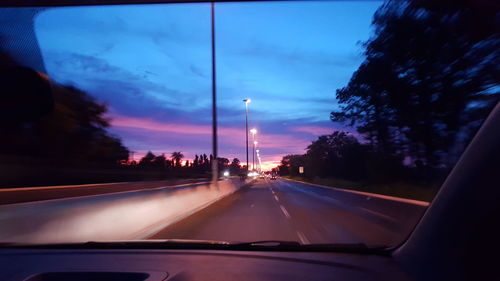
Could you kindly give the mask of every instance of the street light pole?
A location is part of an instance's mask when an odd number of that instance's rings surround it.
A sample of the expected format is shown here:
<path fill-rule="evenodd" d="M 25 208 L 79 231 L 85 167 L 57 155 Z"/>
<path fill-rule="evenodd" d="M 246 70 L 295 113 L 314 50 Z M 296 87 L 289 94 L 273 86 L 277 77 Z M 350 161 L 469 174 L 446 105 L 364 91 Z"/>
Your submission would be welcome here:
<path fill-rule="evenodd" d="M 255 144 L 256 146 L 255 136 L 257 132 L 258 131 L 254 128 L 250 130 L 250 132 L 252 135 L 253 148 L 252 157 L 253 161 L 252 162 L 252 170 L 255 170 Z"/>
<path fill-rule="evenodd" d="M 256 149 L 256 153 L 258 161 L 258 168 L 259 166 L 258 171 L 261 172 L 262 172 L 261 164 L 261 160 L 260 153 L 259 154 L 260 150 L 258 149 Z"/>
<path fill-rule="evenodd" d="M 252 170 L 255 170 L 255 141 L 253 141 L 253 145 L 252 160 Z"/>
<path fill-rule="evenodd" d="M 211 4 L 211 47 L 212 69 L 212 149 L 213 159 L 211 167 L 212 173 L 212 183 L 217 183 L 218 177 L 218 163 L 217 158 L 218 158 L 217 135 L 217 120 L 216 87 L 216 60 L 215 37 L 215 12 L 214 1 Z"/>
<path fill-rule="evenodd" d="M 245 103 L 245 123 L 246 141 L 246 164 L 247 162 L 246 168 L 247 166 L 247 172 L 249 169 L 249 163 L 248 138 L 248 105 L 251 101 L 252 100 L 248 98 L 243 100 Z"/>
<path fill-rule="evenodd" d="M 255 170 L 255 148 L 258 143 L 257 141 L 253 141 L 253 170 Z"/>

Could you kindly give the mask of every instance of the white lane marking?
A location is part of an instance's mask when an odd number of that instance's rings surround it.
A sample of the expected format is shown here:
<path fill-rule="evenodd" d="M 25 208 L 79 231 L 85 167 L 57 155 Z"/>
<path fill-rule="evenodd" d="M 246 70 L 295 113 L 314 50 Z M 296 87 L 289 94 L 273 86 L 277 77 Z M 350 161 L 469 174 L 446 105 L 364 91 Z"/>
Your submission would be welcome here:
<path fill-rule="evenodd" d="M 363 195 L 365 196 L 378 198 L 392 201 L 396 201 L 411 204 L 423 206 L 428 206 L 431 204 L 428 202 L 422 201 L 404 198 L 397 197 L 386 195 L 371 193 L 359 191 L 351 190 L 327 186 L 316 184 L 299 181 L 291 179 L 284 179 L 287 181 L 292 181 L 306 185 L 315 186 L 327 189 L 331 189 L 343 192 Z"/>
<path fill-rule="evenodd" d="M 301 243 L 304 244 L 310 244 L 310 242 L 307 238 L 301 231 L 298 231 L 296 232 L 298 236 Z"/>
<path fill-rule="evenodd" d="M 330 203 L 334 203 L 341 207 L 346 208 L 346 207 L 350 208 L 353 207 L 341 201 L 328 196 L 321 195 L 310 191 L 311 190 L 304 190 L 287 183 L 286 184 L 288 185 L 292 188 L 309 195 L 325 201 Z M 371 214 L 393 222 L 397 222 L 397 219 L 396 219 L 385 214 L 380 213 L 363 207 L 357 206 L 356 208 L 363 211 Z"/>
<path fill-rule="evenodd" d="M 280 204 L 280 208 L 286 217 L 289 219 L 291 218 L 289 214 L 285 208 L 281 205 Z"/>
<path fill-rule="evenodd" d="M 274 196 L 275 200 L 278 202 L 279 202 L 279 198 L 275 195 Z"/>
<path fill-rule="evenodd" d="M 312 196 L 325 201 L 339 205 L 345 205 L 344 203 L 339 200 L 333 198 L 328 196 L 323 195 L 316 193 L 310 189 L 303 189 L 288 183 L 284 183 L 284 184 L 293 189 L 299 192 L 305 193 L 306 194 L 310 196 Z"/>
<path fill-rule="evenodd" d="M 253 204 L 251 204 L 250 207 L 252 208 L 256 205 Z"/>
<path fill-rule="evenodd" d="M 396 222 L 397 220 L 392 217 L 389 216 L 376 211 L 371 210 L 363 207 L 358 207 L 358 208 L 363 210 L 364 211 L 372 214 L 383 218 L 391 221 Z"/>

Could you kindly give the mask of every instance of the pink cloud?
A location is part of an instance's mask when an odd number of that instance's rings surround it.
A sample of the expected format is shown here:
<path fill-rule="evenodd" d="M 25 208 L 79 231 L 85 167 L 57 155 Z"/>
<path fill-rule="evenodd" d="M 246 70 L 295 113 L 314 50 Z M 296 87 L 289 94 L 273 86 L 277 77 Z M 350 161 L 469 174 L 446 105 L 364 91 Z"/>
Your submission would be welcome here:
<path fill-rule="evenodd" d="M 117 115 L 116 114 L 111 116 L 112 120 L 111 125 L 115 127 L 130 128 L 140 129 L 154 131 L 176 133 L 186 134 L 203 135 L 210 135 L 212 131 L 211 125 L 200 125 L 175 122 L 177 123 L 162 122 L 146 118 L 128 117 L 129 116 Z M 242 130 L 237 128 L 225 127 L 218 127 L 218 134 L 227 136 L 230 135 L 243 134 Z"/>
<path fill-rule="evenodd" d="M 122 131 L 127 130 L 142 130 L 162 133 L 181 134 L 193 135 L 193 138 L 200 137 L 200 140 L 209 137 L 212 129 L 210 124 L 202 125 L 183 123 L 164 122 L 146 118 L 131 117 L 115 114 L 111 116 L 112 118 L 111 125 L 117 129 Z M 263 160 L 263 165 L 267 169 L 272 168 L 278 165 L 281 158 L 284 154 L 300 154 L 304 153 L 305 148 L 310 144 L 310 140 L 298 137 L 291 134 L 273 134 L 264 132 L 257 135 L 257 139 L 258 143 L 257 148 L 262 150 Z M 240 128 L 219 126 L 218 131 L 220 148 L 235 147 L 244 147 L 244 131 Z M 137 150 L 134 156 L 136 160 L 140 159 L 147 151 L 143 151 Z M 277 153 L 276 149 L 283 154 L 274 154 L 270 159 L 267 153 Z M 234 151 L 234 156 L 241 155 L 242 155 L 238 152 Z M 249 143 L 251 148 L 252 144 L 251 139 Z M 233 154 L 228 151 L 229 155 Z M 144 135 L 148 135 L 145 131 Z"/>
<path fill-rule="evenodd" d="M 176 133 L 199 135 L 211 135 L 211 125 L 201 125 L 163 122 L 145 118 L 129 117 L 121 115 L 113 115 L 111 123 L 113 127 L 124 128 L 131 128 L 154 131 Z M 258 135 L 259 147 L 264 148 L 289 148 L 295 150 L 302 150 L 308 145 L 309 141 L 285 134 L 265 134 Z M 245 134 L 240 128 L 226 127 L 218 127 L 218 134 L 225 137 L 223 141 L 238 145 L 241 143 L 241 137 Z"/>
<path fill-rule="evenodd" d="M 282 155 L 272 155 L 274 156 L 269 156 L 263 157 L 262 166 L 262 170 L 268 171 L 276 167 L 281 164 Z"/>
<path fill-rule="evenodd" d="M 145 130 L 165 132 L 175 133 L 192 134 L 198 134 L 207 135 L 211 134 L 211 126 L 207 125 L 182 124 L 176 123 L 172 123 L 160 122 L 153 120 L 145 118 L 128 117 L 121 115 L 112 115 L 111 125 L 115 127 L 120 127 L 141 129 Z"/>
<path fill-rule="evenodd" d="M 288 150 L 292 153 L 302 153 L 305 148 L 310 144 L 309 140 L 298 138 L 291 135 L 285 134 L 264 134 L 258 136 L 258 147 L 263 148 L 278 148 Z"/>

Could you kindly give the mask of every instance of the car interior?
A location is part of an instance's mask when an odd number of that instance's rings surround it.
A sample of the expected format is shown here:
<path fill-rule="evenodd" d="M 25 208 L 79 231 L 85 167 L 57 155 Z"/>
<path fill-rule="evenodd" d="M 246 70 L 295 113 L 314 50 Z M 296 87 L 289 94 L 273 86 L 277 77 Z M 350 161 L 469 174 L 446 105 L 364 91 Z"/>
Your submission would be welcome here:
<path fill-rule="evenodd" d="M 425 281 L 430 280 L 498 280 L 497 270 L 500 232 L 500 98 L 497 94 L 493 96 L 493 108 L 481 125 L 408 235 L 401 241 L 393 245 L 362 245 L 357 243 L 311 244 L 288 241 L 243 241 L 237 242 L 163 239 L 121 241 L 116 239 L 75 242 L 57 242 L 57 236 L 49 243 L 38 242 L 24 243 L 27 239 L 12 232 L 12 242 L 0 242 L 0 280 L 11 281 L 108 280 L 152 281 L 215 280 L 405 280 Z M 0 3 L 0 46 L 17 64 L 0 66 L 0 112 L 1 120 L 20 123 L 38 119 L 57 107 L 53 99 L 47 68 L 35 21 L 36 15 L 51 9 L 89 7 L 97 9 L 108 7 L 130 7 L 156 5 L 206 5 L 211 7 L 212 31 L 215 7 L 215 21 L 218 22 L 217 5 L 227 4 L 239 5 L 239 1 L 105 0 L 5 0 Z M 491 40 L 492 44 L 499 45 L 498 2 L 485 0 L 481 1 L 459 1 L 464 10 L 473 2 L 496 12 L 496 31 Z M 8 232 L 9 225 L 22 216 L 22 212 L 9 213 L 0 205 L 0 227 Z M 211 117 L 210 122 L 214 155 L 217 155 L 217 118 L 208 111 L 205 116 Z M 254 180 L 278 184 L 284 179 L 274 170 Z M 23 221 L 23 227 L 43 228 L 45 224 L 36 222 L 37 214 L 36 208 L 30 211 L 34 219 Z M 492 89 L 498 93 L 499 63 L 490 70 L 496 85 Z M 213 71 L 211 87 L 215 87 L 215 81 L 224 73 Z M 499 62 L 500 54 L 498 48 L 490 60 Z M 214 95 L 208 104 L 214 109 L 218 106 Z M 252 1 L 260 3 L 292 2 L 298 3 L 302 1 Z M 187 217 L 199 211 L 201 207 L 181 216 Z M 227 186 L 219 185 L 217 190 L 225 192 Z M 211 42 L 213 48 L 217 46 L 212 33 Z M 228 182 L 232 180 L 227 171 L 224 176 Z M 214 59 L 211 63 L 212 71 L 216 68 Z M 16 206 L 21 207 L 28 203 L 18 202 Z M 135 26 L 133 19 L 126 26 Z M 70 227 L 61 221 L 61 228 Z M 140 49 L 134 56 L 142 56 Z M 178 194 L 186 190 L 182 186 Z M 451 5 L 452 1 L 441 1 Z M 212 49 L 212 60 L 216 52 Z M 246 155 L 248 160 L 248 138 Z M 112 217 L 116 219 L 126 213 Z M 217 181 L 217 175 L 211 181 Z"/>

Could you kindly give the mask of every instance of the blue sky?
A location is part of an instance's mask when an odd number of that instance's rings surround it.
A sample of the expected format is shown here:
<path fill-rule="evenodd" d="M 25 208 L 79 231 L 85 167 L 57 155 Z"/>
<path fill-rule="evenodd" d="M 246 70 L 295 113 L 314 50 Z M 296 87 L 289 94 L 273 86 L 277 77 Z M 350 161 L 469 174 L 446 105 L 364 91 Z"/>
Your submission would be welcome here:
<path fill-rule="evenodd" d="M 180 150 L 190 159 L 196 153 L 210 153 L 211 91 L 210 4 L 170 4 L 166 5 L 59 8 L 47 10 L 38 15 L 35 22 L 35 28 L 48 74 L 56 82 L 78 86 L 109 106 L 112 123 L 111 131 L 122 138 L 124 144 L 140 156 L 150 149 L 155 153 L 169 153 Z M 303 153 L 306 146 L 320 135 L 344 128 L 329 121 L 329 113 L 336 108 L 335 90 L 345 85 L 362 60 L 360 42 L 368 39 L 371 33 L 370 23 L 374 12 L 382 3 L 377 1 L 319 2 L 216 3 L 216 24 L 217 72 L 220 156 L 244 160 L 244 98 L 250 97 L 250 124 L 259 130 L 258 139 L 262 157 L 267 166 L 275 165 L 284 154 Z"/>

